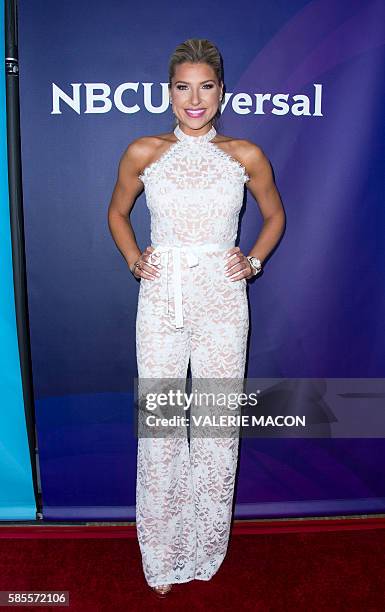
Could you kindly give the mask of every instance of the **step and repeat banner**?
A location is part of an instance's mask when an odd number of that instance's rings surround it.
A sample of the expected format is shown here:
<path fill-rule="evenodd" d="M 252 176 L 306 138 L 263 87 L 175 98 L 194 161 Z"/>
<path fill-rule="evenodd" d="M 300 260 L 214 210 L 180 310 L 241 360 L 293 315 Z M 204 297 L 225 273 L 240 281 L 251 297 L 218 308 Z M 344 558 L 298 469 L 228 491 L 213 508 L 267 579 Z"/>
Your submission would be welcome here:
<path fill-rule="evenodd" d="M 327 0 L 272 3 L 247 0 L 235 12 L 233 3 L 198 3 L 192 11 L 175 2 L 131 5 L 121 0 L 112 3 L 69 0 L 65 3 L 18 0 L 23 185 L 32 360 L 43 511 L 45 519 L 135 519 L 136 441 L 133 413 L 133 381 L 136 375 L 135 324 L 139 284 L 131 275 L 108 230 L 107 213 L 120 159 L 127 145 L 139 136 L 172 131 L 174 123 L 167 90 L 168 60 L 176 45 L 190 37 L 207 38 L 218 46 L 224 59 L 226 92 L 218 131 L 258 143 L 270 159 L 287 218 L 285 233 L 260 278 L 247 286 L 251 316 L 247 377 L 275 380 L 269 392 L 269 405 L 282 410 L 289 386 L 292 404 L 308 412 L 313 429 L 307 437 L 279 434 L 242 438 L 235 517 L 326 515 L 385 511 L 385 390 L 381 384 L 385 371 L 384 131 L 383 106 L 385 91 L 385 13 L 383 1 Z M 262 227 L 262 217 L 251 193 L 247 191 L 240 221 L 239 246 L 246 255 Z M 141 249 L 150 244 L 150 220 L 144 191 L 136 202 L 130 217 Z"/>

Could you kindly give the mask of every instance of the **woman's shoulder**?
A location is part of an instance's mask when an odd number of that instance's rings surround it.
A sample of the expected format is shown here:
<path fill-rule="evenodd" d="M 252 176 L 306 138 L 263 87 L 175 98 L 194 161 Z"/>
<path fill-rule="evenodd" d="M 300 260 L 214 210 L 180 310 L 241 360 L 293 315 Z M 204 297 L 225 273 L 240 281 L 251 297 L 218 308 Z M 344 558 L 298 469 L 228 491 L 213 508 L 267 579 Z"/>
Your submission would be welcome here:
<path fill-rule="evenodd" d="M 216 144 L 221 144 L 245 154 L 252 153 L 254 154 L 259 151 L 262 151 L 262 147 L 250 140 L 245 138 L 237 138 L 220 134 L 217 134 L 213 142 Z"/>
<path fill-rule="evenodd" d="M 247 169 L 252 162 L 254 166 L 259 161 L 263 161 L 266 157 L 265 153 L 261 146 L 253 142 L 252 140 L 244 138 L 237 138 L 230 136 L 226 136 L 221 134 L 217 134 L 215 140 L 215 144 L 220 145 L 222 149 L 234 158 L 240 161 Z"/>
<path fill-rule="evenodd" d="M 166 144 L 171 144 L 176 141 L 176 136 L 172 133 L 164 133 L 152 135 L 146 135 L 140 136 L 131 141 L 128 146 L 132 148 L 139 149 L 144 149 L 160 147 L 164 146 Z"/>
<path fill-rule="evenodd" d="M 152 162 L 154 158 L 156 158 L 160 155 L 172 144 L 176 141 L 174 135 L 169 133 L 163 133 L 161 134 L 140 136 L 129 142 L 124 152 L 124 157 L 133 161 L 137 164 L 139 168 L 143 168 Z"/>

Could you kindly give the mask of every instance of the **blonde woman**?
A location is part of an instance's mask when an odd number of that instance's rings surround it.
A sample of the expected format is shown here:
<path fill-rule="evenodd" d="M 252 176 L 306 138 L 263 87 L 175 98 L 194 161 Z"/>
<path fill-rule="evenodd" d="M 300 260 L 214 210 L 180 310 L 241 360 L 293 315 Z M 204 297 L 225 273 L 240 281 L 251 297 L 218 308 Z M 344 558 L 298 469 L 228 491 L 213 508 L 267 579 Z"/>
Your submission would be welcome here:
<path fill-rule="evenodd" d="M 199 379 L 235 379 L 244 377 L 249 318 L 246 282 L 261 271 L 262 264 L 281 236 L 284 224 L 284 210 L 273 179 L 270 163 L 261 148 L 248 140 L 219 135 L 215 127 L 224 92 L 221 56 L 216 46 L 206 39 L 190 39 L 177 46 L 169 61 L 169 94 L 176 123 L 172 132 L 138 138 L 130 143 L 122 156 L 108 214 L 109 227 L 115 242 L 140 286 L 136 322 L 136 353 L 139 379 L 185 378 L 189 361 L 192 376 Z M 148 436 L 138 438 L 136 497 L 136 525 L 146 582 L 158 596 L 165 596 L 175 584 L 196 580 L 210 580 L 220 567 L 228 546 L 239 441 L 237 436 L 209 437 L 198 436 L 188 441 L 186 436 L 162 437 Z M 235 245 L 239 212 L 243 201 L 245 184 L 257 202 L 264 220 L 262 229 L 251 251 L 246 255 Z M 144 186 L 151 217 L 151 244 L 142 252 L 138 247 L 128 214 Z"/>

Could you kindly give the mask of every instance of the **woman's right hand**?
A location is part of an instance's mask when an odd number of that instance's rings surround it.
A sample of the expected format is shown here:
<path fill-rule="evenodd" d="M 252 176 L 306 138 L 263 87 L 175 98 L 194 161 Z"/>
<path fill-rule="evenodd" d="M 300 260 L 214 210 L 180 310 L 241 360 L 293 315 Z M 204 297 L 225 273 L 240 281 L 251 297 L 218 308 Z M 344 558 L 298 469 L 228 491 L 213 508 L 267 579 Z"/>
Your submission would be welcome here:
<path fill-rule="evenodd" d="M 155 262 L 154 258 L 150 264 L 150 255 L 155 249 L 149 245 L 130 269 L 135 278 L 139 279 L 144 278 L 152 280 L 155 280 L 155 278 L 160 276 L 159 270 L 161 266 L 160 262 Z"/>

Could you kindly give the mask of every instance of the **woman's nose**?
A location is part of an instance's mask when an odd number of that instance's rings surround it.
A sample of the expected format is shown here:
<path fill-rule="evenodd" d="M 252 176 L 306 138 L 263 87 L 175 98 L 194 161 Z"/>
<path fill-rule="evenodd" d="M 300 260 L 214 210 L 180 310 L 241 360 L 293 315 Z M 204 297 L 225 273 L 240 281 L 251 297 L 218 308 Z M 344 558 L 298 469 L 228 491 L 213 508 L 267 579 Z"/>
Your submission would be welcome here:
<path fill-rule="evenodd" d="M 191 103 L 198 106 L 200 102 L 200 98 L 199 93 L 200 92 L 192 91 L 191 96 Z"/>

